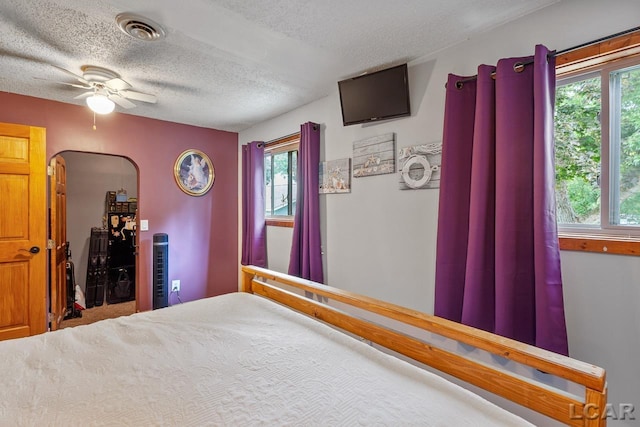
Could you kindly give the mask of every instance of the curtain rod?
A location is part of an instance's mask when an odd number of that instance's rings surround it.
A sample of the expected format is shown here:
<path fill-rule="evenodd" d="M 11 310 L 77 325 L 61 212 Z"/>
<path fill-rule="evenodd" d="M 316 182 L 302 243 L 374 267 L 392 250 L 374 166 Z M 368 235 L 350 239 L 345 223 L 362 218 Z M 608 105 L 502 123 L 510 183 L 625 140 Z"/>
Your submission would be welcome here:
<path fill-rule="evenodd" d="M 585 47 L 605 41 L 621 36 L 635 32 L 640 30 L 640 26 L 629 29 L 597 39 L 559 51 L 554 51 L 548 54 L 548 57 L 555 57 Z M 519 72 L 527 65 L 533 64 L 533 60 L 515 64 L 513 69 Z M 472 81 L 477 79 L 477 75 L 456 81 L 456 86 L 459 88 L 466 82 Z M 495 71 L 490 74 L 495 80 Z M 446 82 L 445 87 L 446 89 Z"/>
<path fill-rule="evenodd" d="M 295 136 L 300 136 L 302 131 L 298 131 L 293 133 L 264 142 L 265 145 L 272 144 L 272 143 L 280 141 L 289 139 Z M 313 130 L 317 130 L 319 125 L 319 124 L 311 122 L 307 122 L 307 123 L 311 123 L 313 126 Z"/>
<path fill-rule="evenodd" d="M 591 45 L 605 41 L 634 32 L 640 30 L 640 26 L 617 33 L 613 34 L 594 40 L 575 46 L 557 52 L 552 56 L 557 56 Z"/>

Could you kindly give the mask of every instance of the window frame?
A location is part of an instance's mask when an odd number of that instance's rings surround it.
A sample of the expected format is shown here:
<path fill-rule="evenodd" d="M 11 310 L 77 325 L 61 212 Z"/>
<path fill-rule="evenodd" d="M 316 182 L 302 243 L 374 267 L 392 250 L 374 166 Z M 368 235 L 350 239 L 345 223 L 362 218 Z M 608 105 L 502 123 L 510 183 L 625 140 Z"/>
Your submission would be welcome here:
<path fill-rule="evenodd" d="M 265 144 L 264 154 L 266 159 L 269 154 L 273 159 L 273 155 L 285 152 L 299 151 L 300 133 L 295 133 L 290 135 L 270 141 Z M 266 215 L 266 208 L 265 211 L 265 220 L 267 226 L 287 227 L 292 228 L 294 224 L 294 215 Z M 294 165 L 289 162 L 289 177 L 292 174 Z M 292 183 L 290 179 L 288 180 L 289 190 L 289 194 L 291 194 L 292 188 Z M 270 196 L 266 194 L 266 182 L 265 185 L 265 199 Z"/>
<path fill-rule="evenodd" d="M 560 250 L 567 250 L 630 255 L 640 255 L 640 230 L 618 225 L 609 225 L 610 215 L 610 147 L 611 135 L 609 111 L 610 107 L 609 90 L 609 72 L 614 69 L 624 68 L 632 63 L 637 63 L 640 59 L 640 31 L 636 31 L 556 56 L 556 80 L 558 81 L 581 75 L 586 75 L 596 70 L 603 74 L 606 73 L 607 78 L 601 78 L 601 86 L 608 89 L 602 92 L 602 105 L 606 108 L 601 115 L 602 124 L 601 141 L 601 200 L 608 201 L 601 204 L 601 224 L 598 228 L 581 226 L 563 226 L 559 231 Z"/>

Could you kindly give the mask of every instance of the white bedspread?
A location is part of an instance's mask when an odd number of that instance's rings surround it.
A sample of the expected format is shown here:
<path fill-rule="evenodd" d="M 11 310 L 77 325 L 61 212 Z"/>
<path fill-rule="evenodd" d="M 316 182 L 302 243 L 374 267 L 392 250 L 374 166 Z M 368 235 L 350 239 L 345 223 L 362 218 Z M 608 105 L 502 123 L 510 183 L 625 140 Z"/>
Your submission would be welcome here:
<path fill-rule="evenodd" d="M 168 308 L 22 339 L 0 342 L 0 426 L 56 426 L 79 425 L 147 426 L 262 425 L 319 426 L 353 425 L 477 426 L 528 425 L 522 419 L 443 379 L 378 351 L 327 326 L 256 296 L 236 293 L 192 302 Z"/>

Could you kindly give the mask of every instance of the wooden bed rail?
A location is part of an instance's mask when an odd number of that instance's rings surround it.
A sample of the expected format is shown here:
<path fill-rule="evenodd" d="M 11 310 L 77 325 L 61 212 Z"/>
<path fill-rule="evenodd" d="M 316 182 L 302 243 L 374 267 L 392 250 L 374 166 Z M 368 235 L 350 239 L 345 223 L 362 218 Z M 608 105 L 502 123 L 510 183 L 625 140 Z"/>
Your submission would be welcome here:
<path fill-rule="evenodd" d="M 257 294 L 273 300 L 359 336 L 486 390 L 571 426 L 605 426 L 607 421 L 603 416 L 606 410 L 606 385 L 605 372 L 602 368 L 529 345 L 441 318 L 368 297 L 259 267 L 242 266 L 242 291 Z M 554 390 L 443 349 L 389 328 L 356 317 L 337 309 L 270 284 L 266 280 L 272 281 L 315 294 L 408 325 L 457 341 L 578 384 L 585 386 L 585 399 L 580 401 Z"/>

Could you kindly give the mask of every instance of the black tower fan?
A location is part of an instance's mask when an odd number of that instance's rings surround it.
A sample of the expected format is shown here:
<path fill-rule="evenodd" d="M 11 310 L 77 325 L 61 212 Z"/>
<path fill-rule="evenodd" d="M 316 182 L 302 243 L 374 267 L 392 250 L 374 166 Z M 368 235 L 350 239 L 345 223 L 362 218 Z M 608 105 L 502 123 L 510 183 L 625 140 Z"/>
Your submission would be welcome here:
<path fill-rule="evenodd" d="M 153 299 L 153 310 L 169 306 L 168 305 L 169 286 L 168 283 L 168 235 L 164 233 L 158 233 L 153 235 L 153 290 L 154 294 Z"/>

